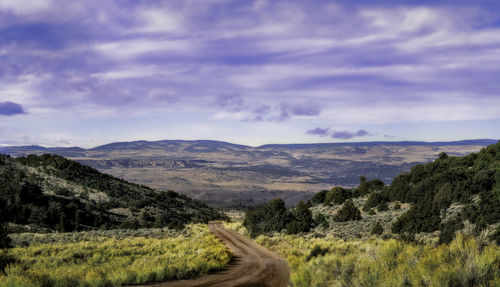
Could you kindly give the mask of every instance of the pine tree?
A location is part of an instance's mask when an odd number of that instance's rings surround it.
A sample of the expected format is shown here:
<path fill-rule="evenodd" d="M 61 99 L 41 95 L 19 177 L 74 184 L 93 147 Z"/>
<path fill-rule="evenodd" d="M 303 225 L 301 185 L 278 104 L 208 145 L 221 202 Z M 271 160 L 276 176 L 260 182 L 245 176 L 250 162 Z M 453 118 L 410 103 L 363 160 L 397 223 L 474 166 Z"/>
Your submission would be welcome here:
<path fill-rule="evenodd" d="M 348 199 L 344 204 L 340 210 L 336 213 L 333 219 L 335 221 L 340 222 L 344 222 L 354 220 L 359 220 L 363 217 L 361 217 L 361 213 L 357 207 L 353 204 L 352 200 Z"/>

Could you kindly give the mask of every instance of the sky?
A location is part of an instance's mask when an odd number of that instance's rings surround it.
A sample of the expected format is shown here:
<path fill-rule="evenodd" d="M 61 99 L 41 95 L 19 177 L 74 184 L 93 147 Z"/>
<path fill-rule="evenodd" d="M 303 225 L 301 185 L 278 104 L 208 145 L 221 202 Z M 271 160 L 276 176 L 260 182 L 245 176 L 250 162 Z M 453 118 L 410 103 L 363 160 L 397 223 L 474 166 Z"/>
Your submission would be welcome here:
<path fill-rule="evenodd" d="M 31 0 L 0 0 L 0 145 L 93 146 L 118 141 L 178 139 L 211 139 L 247 144 L 417 140 L 422 141 L 442 141 L 483 138 L 500 139 L 500 1 L 467 1 L 455 0 L 413 1 L 393 0 L 321 1 L 211 0 L 129 1 L 89 0 L 81 1 Z"/>

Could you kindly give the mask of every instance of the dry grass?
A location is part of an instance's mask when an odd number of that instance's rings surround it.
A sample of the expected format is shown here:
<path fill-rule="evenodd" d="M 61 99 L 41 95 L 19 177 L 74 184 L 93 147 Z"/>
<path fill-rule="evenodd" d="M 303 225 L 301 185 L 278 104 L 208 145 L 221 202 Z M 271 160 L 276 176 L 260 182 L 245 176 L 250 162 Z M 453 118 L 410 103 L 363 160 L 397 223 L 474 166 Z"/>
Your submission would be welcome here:
<path fill-rule="evenodd" d="M 316 238 L 309 236 L 296 236 L 276 234 L 272 236 L 258 236 L 256 242 L 277 252 L 285 258 L 292 269 L 292 282 L 296 287 L 325 286 L 500 286 L 500 247 L 495 245 L 481 247 L 474 238 L 468 238 L 460 235 L 449 245 L 434 246 L 403 243 L 394 239 L 384 240 L 373 238 L 365 240 L 357 240 L 345 241 L 334 237 Z M 308 260 L 313 249 L 317 247 L 328 250 L 325 255 L 319 255 Z"/>
<path fill-rule="evenodd" d="M 66 234 L 34 235 L 25 234 L 20 236 L 22 240 L 31 242 L 29 246 L 12 248 L 11 253 L 19 262 L 6 267 L 4 276 L 0 275 L 0 286 L 117 286 L 129 284 L 141 284 L 174 279 L 188 278 L 196 275 L 200 275 L 223 268 L 230 260 L 230 254 L 224 245 L 210 233 L 206 225 L 190 225 L 181 232 L 171 232 L 167 230 L 153 230 L 125 231 L 85 232 Z"/>

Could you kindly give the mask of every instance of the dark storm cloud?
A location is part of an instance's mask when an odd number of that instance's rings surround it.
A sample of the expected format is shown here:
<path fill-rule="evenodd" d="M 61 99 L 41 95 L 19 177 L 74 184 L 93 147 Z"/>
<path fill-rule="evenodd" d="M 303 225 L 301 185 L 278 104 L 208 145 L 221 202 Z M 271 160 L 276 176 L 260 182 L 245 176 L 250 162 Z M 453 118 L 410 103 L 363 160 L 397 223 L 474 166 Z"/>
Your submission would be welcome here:
<path fill-rule="evenodd" d="M 23 108 L 20 104 L 12 102 L 6 101 L 8 102 L 0 102 L 0 115 L 7 116 L 11 116 L 19 114 L 24 114 L 25 112 Z"/>

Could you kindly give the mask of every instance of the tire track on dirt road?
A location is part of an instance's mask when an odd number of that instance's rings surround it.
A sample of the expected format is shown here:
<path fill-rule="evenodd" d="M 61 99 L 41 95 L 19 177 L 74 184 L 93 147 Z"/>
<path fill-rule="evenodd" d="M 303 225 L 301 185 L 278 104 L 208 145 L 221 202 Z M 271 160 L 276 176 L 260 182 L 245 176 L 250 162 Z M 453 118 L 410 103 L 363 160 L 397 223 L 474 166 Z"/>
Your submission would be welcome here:
<path fill-rule="evenodd" d="M 211 232 L 225 244 L 232 252 L 234 259 L 231 264 L 222 271 L 192 279 L 171 281 L 143 286 L 168 287 L 235 287 L 284 287 L 288 286 L 289 280 L 289 269 L 286 263 L 278 257 L 279 256 L 238 233 L 224 228 L 222 223 L 218 222 L 212 222 L 208 224 Z"/>

